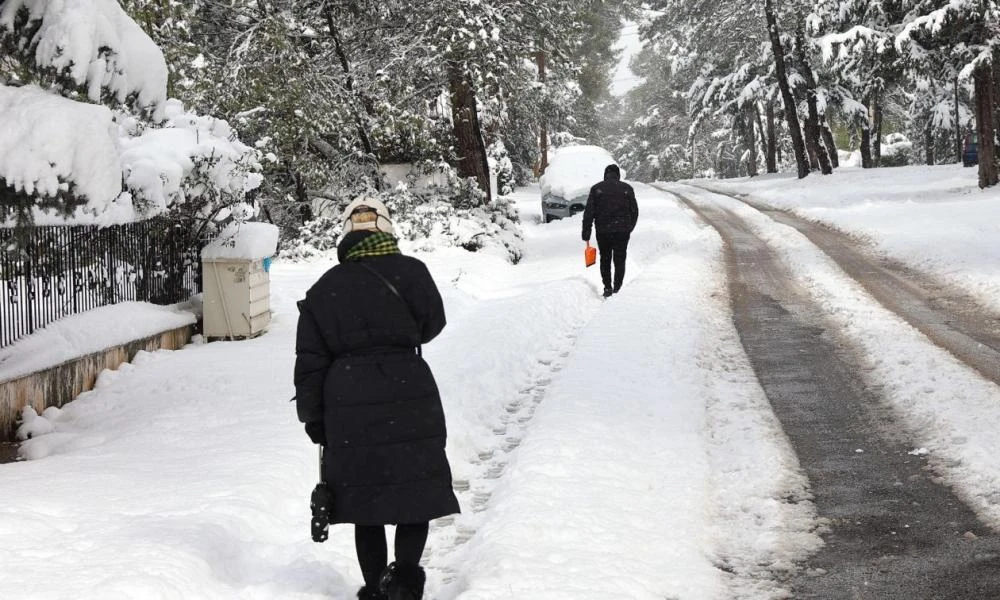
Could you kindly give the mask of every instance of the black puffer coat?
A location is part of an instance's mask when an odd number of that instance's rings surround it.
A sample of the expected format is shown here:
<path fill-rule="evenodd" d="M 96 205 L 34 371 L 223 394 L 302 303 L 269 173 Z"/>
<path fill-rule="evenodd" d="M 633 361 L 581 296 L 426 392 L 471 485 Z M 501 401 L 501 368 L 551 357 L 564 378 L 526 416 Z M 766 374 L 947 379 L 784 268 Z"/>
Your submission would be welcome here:
<path fill-rule="evenodd" d="M 400 254 L 360 259 L 387 278 L 405 299 L 406 304 L 379 278 L 356 262 L 342 263 L 328 270 L 300 302 L 296 350 L 295 378 L 298 416 L 303 423 L 324 422 L 327 443 L 325 455 L 326 477 L 333 490 L 335 507 L 332 522 L 373 525 L 423 522 L 459 511 L 445 452 L 446 424 L 439 393 L 432 372 L 414 348 L 435 338 L 445 325 L 444 305 L 432 278 L 423 262 Z"/>
<path fill-rule="evenodd" d="M 638 206 L 633 188 L 620 180 L 620 169 L 615 165 L 609 165 L 605 170 L 604 181 L 593 186 L 590 191 L 583 217 L 583 225 L 582 236 L 585 241 L 590 239 L 592 225 L 596 226 L 597 237 L 607 234 L 630 234 L 635 227 L 638 217 Z"/>

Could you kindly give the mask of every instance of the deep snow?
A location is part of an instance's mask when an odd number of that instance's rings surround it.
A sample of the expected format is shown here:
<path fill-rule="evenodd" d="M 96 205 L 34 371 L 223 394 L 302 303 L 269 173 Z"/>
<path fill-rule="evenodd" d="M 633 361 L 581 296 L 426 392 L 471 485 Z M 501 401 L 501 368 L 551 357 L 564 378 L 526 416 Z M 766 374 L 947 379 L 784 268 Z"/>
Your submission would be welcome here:
<path fill-rule="evenodd" d="M 529 252 L 517 267 L 494 254 L 447 249 L 424 255 L 443 292 L 450 325 L 425 351 L 441 388 L 449 423 L 449 446 L 463 514 L 434 523 L 427 553 L 429 598 L 766 598 L 780 595 L 780 586 L 760 575 L 764 567 L 784 568 L 818 543 L 809 501 L 790 504 L 780 498 L 807 498 L 797 465 L 738 344 L 728 313 L 719 260 L 720 240 L 667 195 L 639 187 L 643 216 L 630 249 L 629 273 L 623 293 L 603 303 L 598 296 L 598 273 L 582 266 L 579 218 L 541 226 L 538 188 L 518 192 Z M 21 450 L 33 460 L 0 466 L 6 501 L 0 511 L 0 598 L 352 598 L 360 582 L 349 526 L 335 526 L 331 541 L 320 546 L 308 541 L 308 493 L 315 480 L 316 457 L 290 405 L 296 299 L 331 263 L 329 259 L 306 264 L 276 263 L 272 268 L 274 320 L 269 333 L 255 340 L 192 345 L 180 351 L 141 354 L 133 364 L 103 374 L 96 389 L 43 418 L 55 431 L 27 441 Z"/>
<path fill-rule="evenodd" d="M 450 325 L 424 352 L 441 385 L 450 432 L 449 449 L 463 514 L 433 523 L 427 554 L 429 599 L 631 599 L 782 598 L 783 588 L 772 577 L 821 544 L 806 481 L 755 379 L 732 326 L 718 236 L 668 194 L 637 185 L 641 222 L 633 238 L 625 288 L 606 302 L 598 298 L 598 273 L 582 266 L 579 217 L 542 226 L 537 187 L 517 191 L 528 252 L 516 267 L 497 254 L 448 248 L 418 255 L 427 262 L 444 296 Z M 0 598 L 353 598 L 360 581 L 349 526 L 335 526 L 330 542 L 320 546 L 308 541 L 308 493 L 315 481 L 316 457 L 290 405 L 296 301 L 333 259 L 294 264 L 277 262 L 271 270 L 275 317 L 269 333 L 253 341 L 194 344 L 180 351 L 143 354 L 131 365 L 103 374 L 97 389 L 42 418 L 54 431 L 28 441 L 21 450 L 33 460 L 0 466 L 5 501 L 0 510 Z M 801 235 L 725 198 L 685 187 L 685 193 L 738 210 L 777 249 L 849 342 L 869 359 L 869 376 L 914 433 L 914 453 L 928 453 L 939 471 L 989 523 L 1000 524 L 1000 470 L 995 461 L 1000 413 L 998 390 L 874 302 Z M 997 267 L 986 242 L 971 238 L 997 222 L 995 192 L 978 193 L 948 168 L 843 172 L 827 179 L 760 178 L 745 189 L 870 238 L 882 251 L 942 275 L 960 273 L 971 289 L 990 290 Z"/>

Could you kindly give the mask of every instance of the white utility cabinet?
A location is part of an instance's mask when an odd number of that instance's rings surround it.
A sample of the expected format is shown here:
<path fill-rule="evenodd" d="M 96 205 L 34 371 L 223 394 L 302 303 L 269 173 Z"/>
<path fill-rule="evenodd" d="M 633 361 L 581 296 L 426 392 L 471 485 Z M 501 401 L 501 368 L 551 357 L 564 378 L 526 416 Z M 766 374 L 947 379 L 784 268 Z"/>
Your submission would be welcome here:
<path fill-rule="evenodd" d="M 270 258 L 276 250 L 278 235 L 277 226 L 263 223 L 243 223 L 228 228 L 202 250 L 203 314 L 203 335 L 209 340 L 225 339 L 229 340 L 253 338 L 263 333 L 271 321 L 269 268 Z"/>

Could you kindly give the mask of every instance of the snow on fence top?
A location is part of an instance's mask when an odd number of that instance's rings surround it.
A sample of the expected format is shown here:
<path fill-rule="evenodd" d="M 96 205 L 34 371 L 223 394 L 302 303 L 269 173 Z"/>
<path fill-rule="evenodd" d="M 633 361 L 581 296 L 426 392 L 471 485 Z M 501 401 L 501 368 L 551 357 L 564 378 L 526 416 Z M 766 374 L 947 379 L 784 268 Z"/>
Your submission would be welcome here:
<path fill-rule="evenodd" d="M 117 144 L 118 128 L 112 119 L 112 112 L 105 107 L 77 102 L 52 94 L 31 85 L 19 88 L 0 86 L 0 112 L 3 116 L 3 125 L 0 129 L 0 177 L 10 186 L 29 195 L 52 197 L 71 191 L 77 197 L 87 199 L 87 210 L 101 211 L 110 205 L 122 191 L 122 171 Z"/>
<path fill-rule="evenodd" d="M 0 7 L 0 29 L 13 30 L 17 15 L 23 9 L 27 11 L 29 21 L 40 21 L 39 29 L 29 43 L 35 47 L 35 62 L 39 67 L 52 68 L 66 74 L 79 85 L 86 85 L 89 99 L 100 102 L 102 88 L 107 88 L 120 102 L 135 93 L 140 106 L 153 108 L 155 118 L 159 119 L 166 94 L 168 71 L 162 52 L 143 30 L 128 16 L 116 0 L 5 0 Z"/>
<path fill-rule="evenodd" d="M 551 193 L 568 200 L 587 194 L 593 185 L 603 180 L 605 167 L 618 162 L 602 147 L 587 145 L 560 147 L 554 154 L 544 174 L 539 180 L 541 190 L 543 194 Z M 625 174 L 623 169 L 622 178 Z"/>
<path fill-rule="evenodd" d="M 257 259 L 273 256 L 277 248 L 279 230 L 275 225 L 257 222 L 245 222 L 241 224 L 231 224 L 214 240 L 207 245 L 202 251 L 202 260 L 237 259 Z"/>

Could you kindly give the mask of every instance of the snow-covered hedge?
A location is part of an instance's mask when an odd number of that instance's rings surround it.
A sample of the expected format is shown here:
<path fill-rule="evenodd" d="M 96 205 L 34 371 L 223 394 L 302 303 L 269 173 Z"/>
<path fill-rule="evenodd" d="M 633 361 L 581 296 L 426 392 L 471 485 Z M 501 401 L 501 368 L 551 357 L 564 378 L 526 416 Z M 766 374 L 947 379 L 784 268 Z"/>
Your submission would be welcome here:
<path fill-rule="evenodd" d="M 881 154 L 880 165 L 886 167 L 907 166 L 913 162 L 913 144 L 904 134 L 894 133 L 885 137 L 881 149 Z"/>

